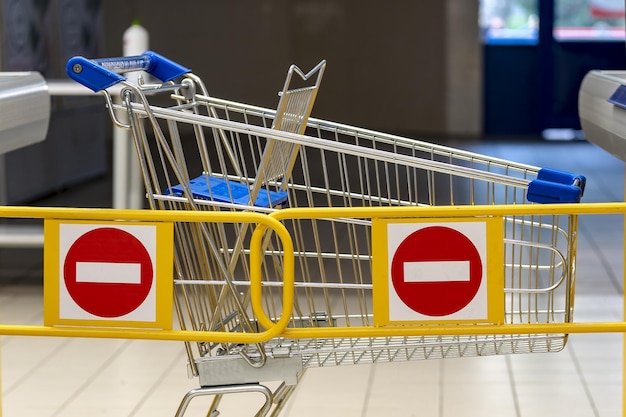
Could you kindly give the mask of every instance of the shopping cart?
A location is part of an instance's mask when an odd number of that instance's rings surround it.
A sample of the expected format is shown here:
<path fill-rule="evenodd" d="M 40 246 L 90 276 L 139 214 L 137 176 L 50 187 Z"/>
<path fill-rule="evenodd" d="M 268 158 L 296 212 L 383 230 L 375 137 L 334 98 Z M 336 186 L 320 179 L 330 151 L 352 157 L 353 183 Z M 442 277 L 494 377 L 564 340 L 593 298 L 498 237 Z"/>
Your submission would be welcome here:
<path fill-rule="evenodd" d="M 305 368 L 424 359 L 560 351 L 566 345 L 567 334 L 507 334 L 410 336 L 402 332 L 383 337 L 353 335 L 316 337 L 316 329 L 369 329 L 380 325 L 373 316 L 372 218 L 331 214 L 332 208 L 347 208 L 497 205 L 580 201 L 585 185 L 585 177 L 526 165 L 438 145 L 309 117 L 326 66 L 323 61 L 307 74 L 291 66 L 276 110 L 211 97 L 202 81 L 189 70 L 152 52 L 137 57 L 91 60 L 76 56 L 67 63 L 69 76 L 105 96 L 114 124 L 131 130 L 142 169 L 149 207 L 160 210 L 252 211 L 280 215 L 292 237 L 296 256 L 294 302 L 288 329 L 309 329 L 305 337 L 289 332 L 260 344 L 202 342 L 185 344 L 192 376 L 199 376 L 200 388 L 186 394 L 177 415 L 182 415 L 192 399 L 199 395 L 216 394 L 209 416 L 215 411 L 222 394 L 245 391 L 261 392 L 268 400 L 258 415 L 265 415 L 275 401 L 273 413 L 279 413 Z M 251 304 L 250 242 L 255 230 L 244 224 L 178 224 L 175 231 L 175 311 L 182 329 L 221 331 L 236 334 L 261 331 L 267 320 L 276 320 L 282 313 L 283 252 L 281 242 L 270 234 L 263 235 L 262 298 L 263 321 Z M 502 221 L 504 273 L 500 321 L 510 324 L 563 323 L 572 321 L 577 225 L 576 215 L 510 215 Z M 129 83 L 119 72 L 144 69 L 163 82 L 158 84 Z M 121 104 L 115 104 L 106 88 L 121 83 Z M 289 215 L 290 208 L 317 209 L 314 215 Z M 260 381 L 283 382 L 273 393 Z M 458 323 L 462 326 L 491 325 L 487 323 Z M 416 323 L 409 326 L 438 326 L 431 323 Z M 120 111 L 129 117 L 122 121 Z"/>

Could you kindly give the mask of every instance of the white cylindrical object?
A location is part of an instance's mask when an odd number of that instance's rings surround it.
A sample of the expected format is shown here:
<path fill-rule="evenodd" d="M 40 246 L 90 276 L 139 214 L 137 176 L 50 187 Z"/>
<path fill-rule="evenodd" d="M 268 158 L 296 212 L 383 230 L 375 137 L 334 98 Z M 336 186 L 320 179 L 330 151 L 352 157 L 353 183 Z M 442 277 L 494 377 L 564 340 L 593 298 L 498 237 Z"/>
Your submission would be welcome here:
<path fill-rule="evenodd" d="M 114 149 L 113 196 L 113 208 L 122 208 L 138 209 L 143 208 L 143 203 L 145 199 L 145 193 L 139 164 L 132 140 L 128 130 L 114 127 L 113 144 Z M 123 33 L 123 56 L 130 56 L 141 55 L 149 49 L 149 32 L 136 21 Z M 147 81 L 148 74 L 141 71 L 124 74 L 129 81 L 136 83 L 140 75 Z"/>
<path fill-rule="evenodd" d="M 129 208 L 129 185 L 130 180 L 129 173 L 129 166 L 131 158 L 134 154 L 129 155 L 129 150 L 131 150 L 131 139 L 128 130 L 113 125 L 113 186 L 112 207 L 116 209 L 122 209 Z M 123 117 L 122 113 L 118 111 L 117 117 Z"/>
<path fill-rule="evenodd" d="M 140 55 L 147 51 L 149 47 L 149 34 L 147 30 L 138 23 L 138 21 L 134 21 L 130 27 L 123 33 L 123 56 L 133 56 Z M 140 70 L 139 72 L 127 73 L 125 75 L 131 82 L 136 82 L 140 74 L 145 80 L 148 74 Z"/>

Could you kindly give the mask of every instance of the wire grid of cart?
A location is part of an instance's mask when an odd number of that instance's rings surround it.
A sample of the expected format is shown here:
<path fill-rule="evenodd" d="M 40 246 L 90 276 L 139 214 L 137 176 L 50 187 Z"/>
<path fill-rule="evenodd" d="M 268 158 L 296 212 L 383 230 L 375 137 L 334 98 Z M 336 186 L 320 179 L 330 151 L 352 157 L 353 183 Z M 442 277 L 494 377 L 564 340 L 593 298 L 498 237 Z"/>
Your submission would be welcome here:
<path fill-rule="evenodd" d="M 324 61 L 307 74 L 291 67 L 276 110 L 211 97 L 200 78 L 186 71 L 181 82 L 137 86 L 123 80 L 122 105 L 115 105 L 105 92 L 114 122 L 132 130 L 145 182 L 150 208 L 162 210 L 275 211 L 287 207 L 317 208 L 398 206 L 527 204 L 528 185 L 542 176 L 539 168 L 415 140 L 309 117 L 325 67 Z M 248 369 L 262 368 L 275 358 L 296 358 L 302 368 L 324 366 L 500 354 L 559 351 L 565 346 L 567 334 L 360 337 L 289 339 L 278 337 L 257 346 L 207 342 L 186 344 L 190 367 L 203 386 L 252 382 L 246 371 L 218 368 L 213 365 L 234 358 L 245 360 Z M 373 327 L 371 220 L 366 218 L 318 218 L 285 220 L 296 250 L 295 298 L 289 326 L 295 328 L 344 327 Z M 249 246 L 253 229 L 245 224 L 177 224 L 175 234 L 175 306 L 181 328 L 230 332 L 257 332 L 260 326 L 250 306 L 250 273 Z M 511 216 L 504 219 L 504 322 L 509 324 L 560 323 L 572 321 L 577 223 L 576 215 Z M 269 233 L 263 240 L 263 307 L 269 317 L 276 318 L 281 314 L 282 274 L 282 243 Z M 121 122 L 113 109 L 127 113 L 128 122 Z"/>
<path fill-rule="evenodd" d="M 307 129 L 308 139 L 299 138 L 299 157 L 286 187 L 282 182 L 269 183 L 265 189 L 268 193 L 287 188 L 287 207 L 340 207 L 465 204 L 525 204 L 527 183 L 537 175 L 538 168 L 495 159 L 408 139 L 310 118 Z M 295 242 L 297 258 L 297 293 L 292 326 L 372 326 L 371 242 L 370 221 L 362 219 L 298 220 L 287 223 Z M 576 217 L 557 216 L 513 216 L 506 219 L 505 236 L 505 274 L 506 322 L 510 324 L 564 322 L 571 320 L 575 249 Z M 564 347 L 566 335 L 505 335 L 501 336 L 455 336 L 305 340 L 289 341 L 290 349 L 306 356 L 306 366 L 317 366 L 384 361 L 513 353 L 558 351 Z M 270 126 L 274 112 L 203 96 L 203 102 L 224 119 L 262 126 Z M 234 134 L 232 148 L 238 148 L 251 139 L 256 146 L 262 135 Z M 197 207 L 203 209 L 224 209 L 228 206 L 196 198 Z M 268 291 L 267 309 L 277 315 L 281 305 L 273 305 L 279 296 Z M 280 266 L 265 273 L 268 281 L 273 277 L 280 283 Z M 220 166 L 216 171 L 202 170 L 210 176 L 221 177 L 228 167 Z M 255 178 L 243 178 L 231 173 L 227 179 L 252 184 Z M 238 247 L 238 240 L 221 240 L 224 248 Z M 280 247 L 274 246 L 271 254 L 280 255 Z M 160 199 L 171 202 L 175 198 L 161 195 Z M 285 346 L 285 341 L 273 341 L 278 345 Z M 190 208 L 185 201 L 179 208 Z"/>

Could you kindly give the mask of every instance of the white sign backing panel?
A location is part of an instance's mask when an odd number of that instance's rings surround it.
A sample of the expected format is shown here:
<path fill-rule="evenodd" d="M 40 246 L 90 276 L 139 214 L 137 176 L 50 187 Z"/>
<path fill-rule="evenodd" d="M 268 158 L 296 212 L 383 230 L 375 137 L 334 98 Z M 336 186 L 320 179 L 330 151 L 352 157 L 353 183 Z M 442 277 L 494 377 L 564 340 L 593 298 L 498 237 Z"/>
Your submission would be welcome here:
<path fill-rule="evenodd" d="M 503 222 L 502 218 L 460 219 L 455 218 L 435 219 L 373 219 L 374 318 L 376 325 L 435 322 L 440 323 L 499 322 L 503 321 Z"/>
<path fill-rule="evenodd" d="M 44 295 L 45 311 L 44 320 L 47 325 L 72 325 L 171 328 L 172 315 L 173 267 L 173 227 L 172 223 L 63 221 L 47 220 L 44 226 Z"/>

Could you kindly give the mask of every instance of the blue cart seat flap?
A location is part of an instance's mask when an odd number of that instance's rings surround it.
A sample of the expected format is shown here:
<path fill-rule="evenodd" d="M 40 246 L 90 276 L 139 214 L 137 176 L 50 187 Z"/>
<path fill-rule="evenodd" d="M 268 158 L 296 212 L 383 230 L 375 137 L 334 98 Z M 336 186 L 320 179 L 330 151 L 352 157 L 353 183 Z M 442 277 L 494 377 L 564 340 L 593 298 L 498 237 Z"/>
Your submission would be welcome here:
<path fill-rule="evenodd" d="M 212 176 L 202 175 L 190 181 L 190 187 L 194 198 L 226 203 L 231 203 L 243 205 L 249 205 L 250 201 L 250 188 L 244 184 Z M 259 207 L 263 207 L 267 208 L 281 205 L 287 201 L 287 192 L 283 191 L 269 191 L 261 189 L 253 205 Z M 165 192 L 170 195 L 183 196 L 184 193 L 183 188 L 180 184 L 170 188 Z"/>
<path fill-rule="evenodd" d="M 539 203 L 579 203 L 583 195 L 586 182 L 586 178 L 584 176 L 567 172 L 555 170 L 547 168 L 542 168 L 538 173 L 537 178 L 529 183 L 527 194 L 528 201 Z"/>

